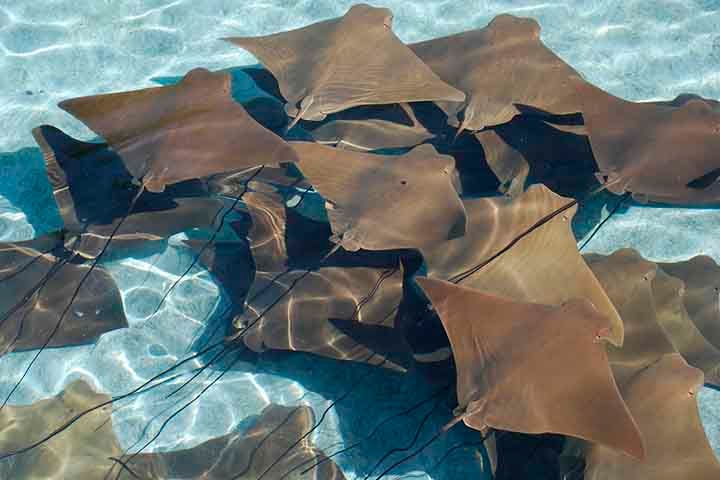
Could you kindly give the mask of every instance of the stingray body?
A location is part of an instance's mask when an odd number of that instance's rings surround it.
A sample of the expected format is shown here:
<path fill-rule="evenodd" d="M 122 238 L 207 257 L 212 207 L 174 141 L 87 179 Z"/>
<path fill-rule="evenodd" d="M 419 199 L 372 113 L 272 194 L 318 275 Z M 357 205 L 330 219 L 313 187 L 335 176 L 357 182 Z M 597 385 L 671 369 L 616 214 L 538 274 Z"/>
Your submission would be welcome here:
<path fill-rule="evenodd" d="M 89 265 L 73 263 L 70 252 L 65 249 L 62 235 L 51 234 L 30 241 L 0 244 L 0 336 L 0 353 L 4 354 L 10 351 L 42 348 L 46 343 L 52 347 L 86 344 L 94 341 L 105 332 L 126 327 L 127 323 L 119 290 L 111 276 L 100 265 L 91 270 Z M 77 297 L 72 296 L 78 288 Z"/>
<path fill-rule="evenodd" d="M 611 184 L 610 190 L 616 193 L 631 192 L 636 200 L 676 204 L 714 204 L 720 202 L 720 184 L 717 180 L 720 174 L 720 108 L 717 103 L 695 96 L 683 95 L 670 102 L 650 103 L 631 102 L 612 96 L 589 84 L 578 87 L 583 101 L 582 112 L 601 178 Z"/>
<path fill-rule="evenodd" d="M 436 102 L 445 112 L 451 125 L 474 131 L 507 122 L 520 112 L 519 108 L 530 107 L 539 115 L 575 113 L 581 111 L 574 88 L 575 80 L 583 81 L 580 75 L 545 46 L 540 39 L 540 27 L 535 20 L 504 14 L 496 17 L 484 28 L 413 44 L 409 47 L 441 78 L 466 94 L 466 102 Z"/>
<path fill-rule="evenodd" d="M 329 461 L 322 451 L 313 445 L 310 437 L 297 441 L 314 426 L 316 420 L 312 408 L 305 406 L 293 407 L 271 404 L 266 406 L 250 428 L 245 433 L 233 433 L 209 440 L 193 448 L 167 452 L 142 454 L 128 458 L 128 467 L 142 479 L 188 479 L 226 480 L 233 478 L 240 480 L 254 480 L 262 476 L 268 480 L 278 480 L 285 478 L 292 480 L 302 478 L 300 465 L 309 466 L 320 461 L 324 462 L 312 474 L 312 478 L 319 480 L 344 480 L 345 476 L 333 461 Z M 131 476 L 124 474 L 122 480 L 130 480 Z"/>
<path fill-rule="evenodd" d="M 326 200 L 326 207 L 333 233 L 333 241 L 348 251 L 367 250 L 419 249 L 461 236 L 465 233 L 465 210 L 454 185 L 455 173 L 453 157 L 438 154 L 432 145 L 422 145 L 401 156 L 379 155 L 348 151 L 321 145 L 294 141 L 293 146 L 303 163 L 301 170 L 308 180 Z"/>
<path fill-rule="evenodd" d="M 125 92 L 77 98 L 61 102 L 60 107 L 82 121 L 105 140 L 122 159 L 127 171 L 150 192 L 162 192 L 168 184 L 205 177 L 211 174 L 241 170 L 260 165 L 297 161 L 294 151 L 279 137 L 256 122 L 231 96 L 231 77 L 226 73 L 213 73 L 203 69 L 194 69 L 175 85 Z"/>
<path fill-rule="evenodd" d="M 313 138 L 319 143 L 335 145 L 343 148 L 360 151 L 407 148 L 414 147 L 431 139 L 435 136 L 419 121 L 410 105 L 405 103 L 372 107 L 358 107 L 335 114 L 320 125 L 313 125 L 309 122 L 305 122 L 302 126 L 309 129 Z"/>
<path fill-rule="evenodd" d="M 338 253 L 323 261 L 331 249 L 329 226 L 304 218 L 286 206 L 280 194 L 267 188 L 263 191 L 250 191 L 243 197 L 244 209 L 251 217 L 251 224 L 246 230 L 248 246 L 212 245 L 204 251 L 201 260 L 216 276 L 235 304 L 233 327 L 229 338 L 236 338 L 255 352 L 270 350 L 302 351 L 340 360 L 361 361 L 403 371 L 409 362 L 409 349 L 395 323 L 397 308 L 402 300 L 403 273 L 397 256 L 380 254 L 366 260 L 367 255 Z M 252 271 L 253 263 L 256 271 L 251 279 L 239 274 L 238 267 L 243 264 L 248 266 L 243 271 Z M 188 242 L 196 251 L 202 248 L 201 242 Z M 236 223 L 234 227 L 245 231 L 242 224 Z"/>
<path fill-rule="evenodd" d="M 643 258 L 637 251 L 630 249 L 621 249 L 609 256 L 590 254 L 584 257 L 623 318 L 626 340 L 621 348 L 609 347 L 609 356 L 617 382 L 622 385 L 639 371 L 654 363 L 664 355 L 679 352 L 686 361 L 704 372 L 708 383 L 717 384 L 720 364 L 720 353 L 702 334 L 692 322 L 683 305 L 684 285 L 682 281 L 665 273 L 658 265 Z"/>
<path fill-rule="evenodd" d="M 122 449 L 113 431 L 110 405 L 83 416 L 68 430 L 44 442 L 36 448 L 0 463 L 0 476 L 5 479 L 32 479 L 63 480 L 72 478 L 92 480 L 103 480 L 114 464 L 110 457 L 122 456 Z M 110 396 L 95 392 L 91 386 L 83 380 L 74 380 L 56 397 L 37 401 L 27 406 L 5 406 L 0 413 L 0 452 L 9 453 L 28 446 L 49 432 L 63 425 L 78 413 L 108 401 Z"/>
<path fill-rule="evenodd" d="M 558 196 L 542 185 L 534 185 L 516 199 L 505 197 L 463 198 L 468 219 L 466 236 L 423 250 L 428 276 L 436 278 L 459 280 L 462 284 L 491 294 L 495 294 L 521 301 L 551 305 L 558 305 L 575 298 L 588 299 L 612 324 L 610 337 L 613 344 L 623 345 L 623 325 L 618 313 L 598 281 L 580 256 L 570 223 L 576 210 L 575 206 L 558 215 L 522 238 L 503 254 L 494 258 L 496 254 L 543 218 L 568 204 L 571 200 Z M 467 274 L 480 265 L 485 265 L 475 272 Z"/>
<path fill-rule="evenodd" d="M 500 192 L 510 196 L 517 196 L 524 191 L 526 182 L 541 183 L 560 195 L 579 198 L 598 185 L 596 178 L 597 167 L 590 144 L 586 135 L 562 130 L 567 125 L 552 124 L 540 117 L 529 114 L 516 115 L 510 122 L 475 133 L 484 151 L 487 163 L 500 182 Z M 565 122 L 577 122 L 576 116 L 562 117 Z"/>
<path fill-rule="evenodd" d="M 213 228 L 219 210 L 224 206 L 220 200 L 208 197 L 208 191 L 200 181 L 188 181 L 170 186 L 160 193 L 140 192 L 122 161 L 106 144 L 82 142 L 70 137 L 60 130 L 51 126 L 41 126 L 33 130 L 33 134 L 43 153 L 47 176 L 64 225 L 64 232 L 80 236 L 80 241 L 74 248 L 85 257 L 93 258 L 97 256 L 112 234 L 112 242 L 107 248 L 112 249 L 141 247 L 150 242 L 165 239 L 177 233 L 195 228 Z"/>
<path fill-rule="evenodd" d="M 716 348 L 720 348 L 720 267 L 711 257 L 702 255 L 691 258 L 686 261 L 670 263 L 659 263 L 660 268 L 666 273 L 683 281 L 684 285 L 683 303 L 692 321 L 704 337 Z"/>
<path fill-rule="evenodd" d="M 589 301 L 574 299 L 557 307 L 516 301 L 436 279 L 420 277 L 416 279 L 440 317 L 450 340 L 457 370 L 458 419 L 473 428 L 481 430 L 492 428 L 528 433 L 557 433 L 581 438 L 604 445 L 637 458 L 643 457 L 643 443 L 635 423 L 620 396 L 609 366 L 603 340 L 607 340 L 611 325 L 609 319 L 600 314 Z"/>
<path fill-rule="evenodd" d="M 637 479 L 669 480 L 682 478 L 686 479 L 709 480 L 720 477 L 720 465 L 709 444 L 699 417 L 696 395 L 703 383 L 702 371 L 689 366 L 679 354 L 669 354 L 662 357 L 632 378 L 627 384 L 621 387 L 621 392 L 643 435 L 646 455 L 641 462 L 600 445 L 591 446 L 586 455 L 585 480 L 614 480 Z"/>
<path fill-rule="evenodd" d="M 389 9 L 372 7 L 365 4 L 358 4 L 351 7 L 344 16 L 320 22 L 298 29 L 260 37 L 234 37 L 227 40 L 251 52 L 270 70 L 277 80 L 281 94 L 287 100 L 286 111 L 294 119 L 322 120 L 329 114 L 357 106 L 438 100 L 463 101 L 466 95 L 444 82 L 391 32 L 392 14 Z"/>

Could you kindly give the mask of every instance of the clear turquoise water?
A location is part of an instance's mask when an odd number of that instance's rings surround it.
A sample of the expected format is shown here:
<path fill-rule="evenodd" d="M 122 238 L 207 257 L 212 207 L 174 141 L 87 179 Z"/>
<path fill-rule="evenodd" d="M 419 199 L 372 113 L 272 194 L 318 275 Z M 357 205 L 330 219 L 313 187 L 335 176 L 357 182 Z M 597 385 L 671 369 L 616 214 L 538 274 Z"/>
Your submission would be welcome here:
<path fill-rule="evenodd" d="M 61 225 L 42 168 L 42 161 L 29 133 L 33 126 L 50 123 L 79 138 L 93 138 L 91 133 L 56 107 L 58 101 L 70 97 L 151 86 L 199 66 L 216 69 L 256 63 L 252 56 L 217 39 L 229 35 L 255 35 L 284 30 L 345 13 L 352 2 L 331 0 L 284 1 L 280 0 L 162 0 L 0 0 L 0 229 L 0 241 L 27 239 Z M 591 81 L 617 95 L 634 100 L 669 98 L 686 91 L 720 99 L 720 0 L 667 0 L 650 2 L 617 0 L 557 1 L 388 1 L 382 3 L 395 12 L 395 31 L 404 41 L 415 41 L 485 25 L 496 14 L 506 12 L 538 18 L 543 28 L 543 41 Z M 223 292 L 203 268 L 195 266 L 171 294 L 159 312 L 150 316 L 163 293 L 193 261 L 190 252 L 178 246 L 182 236 L 175 236 L 160 253 L 108 261 L 107 265 L 121 289 L 131 328 L 105 334 L 97 345 L 45 351 L 10 403 L 24 404 L 56 394 L 71 380 L 81 375 L 101 391 L 119 395 L 194 351 L 197 340 L 227 304 Z M 318 415 L 351 384 L 360 383 L 351 395 L 334 407 L 315 436 L 315 444 L 329 452 L 353 441 L 372 427 L 364 415 L 368 402 L 379 419 L 389 416 L 430 389 L 417 379 L 375 374 L 361 366 L 336 365 L 332 362 L 297 354 L 290 358 L 262 361 L 259 365 L 241 364 L 168 425 L 150 451 L 189 447 L 237 427 L 269 402 L 312 405 Z M 720 245 L 715 238 L 720 226 L 720 211 L 709 209 L 681 209 L 632 206 L 609 223 L 586 249 L 605 253 L 630 245 L 652 260 L 672 261 L 707 253 L 720 262 Z M 158 395 L 146 395 L 114 412 L 114 427 L 124 446 L 132 445 L 152 418 L 172 406 Z M 351 454 L 336 458 L 350 479 L 356 466 L 364 467 L 405 438 L 410 438 L 426 409 L 413 418 L 399 422 Z M 398 474 L 417 473 L 417 478 L 457 478 L 446 471 L 427 471 L 461 435 L 456 432 L 402 468 Z M 720 452 L 720 393 L 704 389 L 699 397 L 705 426 L 716 451 Z M 0 358 L 0 394 L 6 395 L 33 353 L 17 353 Z M 242 97 L 258 94 L 249 78 L 235 77 L 235 88 Z M 436 415 L 423 430 L 420 441 L 430 436 L 446 418 Z M 188 397 L 210 382 L 204 376 L 195 381 Z M 442 468 L 473 469 L 460 462 L 447 462 Z M 165 417 L 151 421 L 150 436 Z"/>

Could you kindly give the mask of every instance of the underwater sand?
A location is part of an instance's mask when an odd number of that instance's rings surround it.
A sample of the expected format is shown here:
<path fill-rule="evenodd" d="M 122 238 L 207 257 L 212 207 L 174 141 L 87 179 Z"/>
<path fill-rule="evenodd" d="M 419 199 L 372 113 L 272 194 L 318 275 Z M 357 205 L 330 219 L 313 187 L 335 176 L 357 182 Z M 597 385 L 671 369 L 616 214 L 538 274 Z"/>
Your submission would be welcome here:
<path fill-rule="evenodd" d="M 218 69 L 257 63 L 251 55 L 216 39 L 230 35 L 256 35 L 289 29 L 343 14 L 354 1 L 209 0 L 199 1 L 0 0 L 0 224 L 0 241 L 28 239 L 61 225 L 30 130 L 39 124 L 52 124 L 79 138 L 94 138 L 89 131 L 55 106 L 61 99 L 103 92 L 128 90 L 166 83 L 197 66 Z M 614 94 L 633 100 L 666 99 L 687 91 L 720 99 L 720 2 L 711 0 L 655 1 L 649 11 L 648 2 L 613 0 L 562 1 L 388 1 L 382 3 L 395 11 L 394 29 L 402 40 L 410 42 L 483 26 L 496 14 L 507 12 L 536 18 L 542 24 L 545 43 L 592 82 Z M 167 288 L 186 270 L 193 258 L 189 250 L 177 246 L 183 236 L 175 236 L 161 251 L 105 262 L 121 290 L 131 328 L 105 334 L 97 345 L 44 351 L 9 403 L 26 404 L 59 393 L 72 379 L 82 376 L 103 392 L 120 395 L 198 349 L 214 329 L 227 302 L 221 290 L 204 269 L 196 266 L 177 286 L 156 313 L 152 314 Z M 189 447 L 242 426 L 268 403 L 312 405 L 317 416 L 351 385 L 359 385 L 331 410 L 313 439 L 327 454 L 359 439 L 375 425 L 363 416 L 371 408 L 378 421 L 403 409 L 408 398 L 416 401 L 432 389 L 415 377 L 397 377 L 359 365 L 340 364 L 301 354 L 272 356 L 256 365 L 242 362 L 168 425 L 148 451 Z M 584 251 L 606 253 L 630 245 L 652 260 L 674 261 L 705 253 L 720 261 L 718 238 L 720 211 L 712 209 L 680 209 L 631 205 L 607 224 Z M 433 407 L 430 403 L 413 416 L 391 423 L 370 441 L 336 460 L 349 478 L 362 477 L 386 450 L 411 441 L 420 419 Z M 394 473 L 414 478 L 454 478 L 478 472 L 475 465 L 462 463 L 462 452 L 436 470 L 431 469 L 449 446 L 464 439 L 458 429 Z M 134 445 L 147 422 L 173 405 L 162 399 L 169 389 L 142 396 L 113 413 L 114 427 L 124 448 Z M 720 392 L 703 389 L 700 399 L 704 424 L 714 448 L 720 453 Z M 35 352 L 9 354 L 0 360 L 0 394 L 4 397 L 18 379 Z M 234 75 L 235 97 L 258 95 L 250 78 Z M 430 437 L 447 418 L 435 414 L 422 430 L 418 444 Z M 212 380 L 204 374 L 183 391 L 188 400 Z M 144 438 L 150 438 L 167 415 L 152 422 Z M 386 467 L 401 456 L 395 455 L 382 464 Z"/>

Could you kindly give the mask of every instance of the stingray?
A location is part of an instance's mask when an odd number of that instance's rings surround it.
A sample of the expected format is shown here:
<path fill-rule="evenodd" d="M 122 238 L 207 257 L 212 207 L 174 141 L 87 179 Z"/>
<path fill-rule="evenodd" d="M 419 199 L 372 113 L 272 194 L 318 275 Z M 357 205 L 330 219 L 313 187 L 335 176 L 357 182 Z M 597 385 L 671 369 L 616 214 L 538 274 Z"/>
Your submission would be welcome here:
<path fill-rule="evenodd" d="M 612 325 L 588 300 L 573 299 L 558 306 L 516 301 L 441 280 L 420 277 L 416 280 L 437 312 L 450 339 L 457 370 L 457 393 L 459 406 L 455 411 L 455 422 L 462 421 L 470 427 L 482 431 L 490 428 L 529 433 L 556 433 L 575 437 L 602 444 L 637 458 L 643 458 L 643 442 L 637 427 L 621 397 L 611 372 L 604 346 Z"/>
<path fill-rule="evenodd" d="M 316 126 L 302 124 L 309 129 L 313 138 L 319 143 L 335 145 L 343 148 L 360 151 L 407 148 L 414 147 L 435 137 L 423 124 L 419 122 L 411 106 L 406 103 L 401 103 L 372 108 L 358 107 L 335 114 L 325 122 Z M 353 110 L 360 110 L 367 115 L 360 116 Z M 355 115 L 348 115 L 351 111 Z"/>
<path fill-rule="evenodd" d="M 704 204 L 720 202 L 720 156 L 720 108 L 717 103 L 693 96 L 685 96 L 664 104 L 630 102 L 613 96 L 593 86 L 586 84 L 579 87 L 583 104 L 583 112 L 593 152 L 599 168 L 599 176 L 611 184 L 609 189 L 615 193 L 632 192 L 633 198 L 642 202 L 650 201 L 674 204 Z"/>
<path fill-rule="evenodd" d="M 323 452 L 314 446 L 310 437 L 295 443 L 315 425 L 315 416 L 312 409 L 306 406 L 291 407 L 274 404 L 268 404 L 245 433 L 232 433 L 206 441 L 192 448 L 168 452 L 139 454 L 128 461 L 126 466 L 142 479 L 189 479 L 226 480 L 230 479 L 253 480 L 262 477 L 267 480 L 296 479 L 301 477 L 299 468 L 285 478 L 284 475 L 299 466 L 323 462 L 313 471 L 312 478 L 319 480 L 344 480 L 345 476 L 335 463 L 327 458 Z M 126 480 L 130 480 L 130 475 L 120 477 Z M 278 458 L 282 458 L 277 464 L 273 464 Z"/>
<path fill-rule="evenodd" d="M 215 73 L 199 68 L 191 71 L 176 85 L 64 100 L 59 106 L 83 122 L 106 141 L 122 159 L 127 171 L 150 192 L 162 192 L 168 184 L 204 177 L 212 174 L 246 169 L 255 166 L 297 161 L 296 155 L 283 139 L 260 125 L 231 97 L 231 75 L 224 73 Z"/>
<path fill-rule="evenodd" d="M 251 52 L 272 72 L 278 82 L 280 91 L 287 102 L 286 112 L 297 121 L 301 119 L 317 121 L 322 120 L 329 114 L 356 106 L 439 100 L 462 102 L 465 97 L 463 93 L 445 83 L 406 46 L 391 31 L 393 15 L 389 9 L 372 7 L 365 4 L 358 4 L 351 7 L 344 16 L 319 22 L 299 29 L 258 37 L 236 37 L 224 39 Z"/>
<path fill-rule="evenodd" d="M 291 144 L 302 160 L 301 170 L 308 180 L 325 199 L 333 234 L 333 242 L 348 251 L 365 250 L 386 250 L 423 247 L 462 236 L 465 232 L 465 212 L 454 184 L 455 170 L 453 157 L 441 155 L 430 145 L 422 145 L 401 156 L 378 155 L 348 151 L 311 143 L 295 142 Z"/>
<path fill-rule="evenodd" d="M 602 287 L 580 255 L 571 228 L 571 220 L 576 210 L 575 206 L 566 210 L 521 239 L 503 254 L 493 259 L 495 255 L 544 217 L 569 204 L 570 200 L 557 195 L 542 185 L 534 185 L 516 199 L 505 197 L 469 198 L 463 199 L 467 213 L 467 232 L 465 236 L 423 250 L 428 276 L 460 282 L 464 285 L 519 301 L 552 305 L 558 305 L 577 297 L 591 301 L 600 312 L 608 318 L 612 326 L 610 337 L 613 344 L 622 346 L 623 336 L 622 321 Z M 483 264 L 482 268 L 472 273 L 475 267 Z"/>
<path fill-rule="evenodd" d="M 705 338 L 714 346 L 720 349 L 720 267 L 710 256 L 700 255 L 683 262 L 667 263 L 659 263 L 660 268 L 666 273 L 683 281 L 685 286 L 684 297 L 684 305 L 691 319 Z"/>
<path fill-rule="evenodd" d="M 682 281 L 667 274 L 654 263 L 643 258 L 637 251 L 630 249 L 621 249 L 608 256 L 589 254 L 584 257 L 622 316 L 626 334 L 626 340 L 622 349 L 610 347 L 609 355 L 618 383 L 622 383 L 623 378 L 633 375 L 666 354 L 679 352 L 689 364 L 704 371 L 708 383 L 717 384 L 720 364 L 720 351 L 707 341 L 691 320 L 683 304 L 685 287 Z"/>
<path fill-rule="evenodd" d="M 519 113 L 521 107 L 530 107 L 539 115 L 576 113 L 582 111 L 574 89 L 574 80 L 582 80 L 580 74 L 568 65 L 540 41 L 540 27 L 535 20 L 504 14 L 494 18 L 486 27 L 417 43 L 409 46 L 439 77 L 466 94 L 465 102 L 436 102 L 448 116 L 448 123 L 459 128 L 477 131 L 489 126 L 506 123 Z"/>
<path fill-rule="evenodd" d="M 586 136 L 559 130 L 555 124 L 551 125 L 536 116 L 523 114 L 515 117 L 509 122 L 474 134 L 483 145 L 489 166 L 506 188 L 513 188 L 504 193 L 514 196 L 522 192 L 524 185 L 529 178 L 533 183 L 542 183 L 555 192 L 564 196 L 581 197 L 597 185 L 596 174 L 597 168 L 590 144 Z"/>
<path fill-rule="evenodd" d="M 352 257 L 336 254 L 326 261 L 321 261 L 330 252 L 329 227 L 324 242 L 308 228 L 318 228 L 315 222 L 305 219 L 295 224 L 288 223 L 292 210 L 286 208 L 280 195 L 269 190 L 261 192 L 247 192 L 243 202 L 252 222 L 247 230 L 250 258 L 244 246 L 212 245 L 203 252 L 201 259 L 222 285 L 234 303 L 232 339 L 236 338 L 254 351 L 278 350 L 301 351 L 341 360 L 361 361 L 403 371 L 409 363 L 409 350 L 399 329 L 395 328 L 396 310 L 402 299 L 403 272 L 396 260 L 381 258 L 379 264 L 374 265 L 362 256 Z M 306 268 L 291 264 L 289 246 L 298 251 Z M 188 241 L 189 245 L 198 252 L 204 242 Z M 245 275 L 251 268 L 250 261 L 256 266 L 254 276 Z M 241 221 L 232 225 L 242 233 Z M 248 290 L 247 280 L 253 280 Z"/>
<path fill-rule="evenodd" d="M 593 254 L 584 255 L 585 259 L 618 311 L 623 321 L 625 337 L 622 347 L 608 347 L 608 355 L 617 383 L 622 386 L 630 377 L 655 362 L 664 355 L 676 352 L 674 346 L 657 320 L 657 314 L 654 301 L 653 282 L 656 274 L 657 266 L 641 257 L 637 251 L 630 249 L 621 249 L 608 256 Z"/>
<path fill-rule="evenodd" d="M 70 252 L 65 249 L 62 234 L 49 234 L 33 240 L 10 243 L 0 243 L 0 318 L 0 354 L 12 351 L 42 348 L 47 341 L 50 347 L 68 346 L 92 343 L 104 333 L 128 326 L 119 290 L 109 273 L 100 265 L 91 270 L 89 265 L 73 263 Z M 69 307 L 73 294 L 87 274 L 86 280 Z"/>
<path fill-rule="evenodd" d="M 107 471 L 114 465 L 110 458 L 122 455 L 122 449 L 113 430 L 111 416 L 112 410 L 109 405 L 83 416 L 68 430 L 44 442 L 38 447 L 0 463 L 0 477 L 8 479 L 35 479 L 58 480 L 71 479 L 103 480 Z M 109 396 L 95 392 L 91 386 L 83 380 L 75 380 L 56 396 L 35 402 L 26 406 L 5 406 L 0 413 L 0 452 L 6 453 L 18 450 L 36 441 L 47 432 L 63 425 L 77 414 L 99 404 L 109 401 Z"/>
<path fill-rule="evenodd" d="M 720 464 L 708 442 L 699 415 L 696 396 L 703 383 L 702 371 L 689 366 L 678 353 L 664 356 L 647 368 L 638 373 L 627 385 L 621 387 L 622 394 L 643 435 L 646 455 L 642 462 L 622 455 L 601 445 L 592 445 L 586 455 L 585 480 L 610 480 L 643 479 L 664 480 L 687 479 L 707 480 L 720 478 Z"/>
<path fill-rule="evenodd" d="M 657 314 L 657 321 L 662 327 L 675 348 L 690 365 L 703 371 L 706 383 L 720 386 L 720 350 L 708 341 L 692 321 L 684 305 L 685 286 L 683 281 L 665 273 L 662 269 L 658 268 L 653 284 L 653 291 Z"/>
<path fill-rule="evenodd" d="M 161 193 L 141 192 L 132 182 L 132 178 L 119 157 L 103 143 L 89 143 L 74 139 L 55 127 L 42 125 L 32 131 L 44 155 L 46 171 L 66 232 L 79 235 L 82 241 L 74 248 L 85 257 L 96 257 L 112 234 L 112 249 L 141 247 L 152 241 L 163 240 L 177 233 L 195 228 L 213 228 L 219 211 L 223 205 L 219 199 L 209 198 L 207 190 L 200 181 L 188 181 L 170 186 Z"/>

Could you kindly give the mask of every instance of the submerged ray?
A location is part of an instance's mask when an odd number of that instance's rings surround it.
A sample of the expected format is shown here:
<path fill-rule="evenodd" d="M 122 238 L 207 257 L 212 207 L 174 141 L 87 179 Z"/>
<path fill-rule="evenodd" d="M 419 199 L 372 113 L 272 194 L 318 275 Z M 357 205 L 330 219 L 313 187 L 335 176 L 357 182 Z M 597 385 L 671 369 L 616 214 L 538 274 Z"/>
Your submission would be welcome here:
<path fill-rule="evenodd" d="M 572 68 L 545 46 L 540 39 L 540 27 L 535 20 L 504 14 L 494 18 L 486 27 L 409 45 L 411 49 L 442 79 L 467 94 L 465 102 L 436 102 L 448 116 L 448 122 L 453 126 L 474 131 L 490 126 L 506 123 L 519 113 L 521 107 L 531 107 L 539 115 L 576 113 L 581 111 L 574 89 L 574 80 L 583 81 L 579 73 Z"/>
<path fill-rule="evenodd" d="M 613 344 L 622 346 L 623 336 L 622 321 L 603 289 L 580 255 L 571 227 L 571 221 L 577 207 L 573 206 L 522 238 L 502 255 L 493 259 L 495 255 L 541 219 L 568 204 L 570 200 L 557 195 L 542 185 L 534 185 L 516 199 L 505 197 L 469 198 L 463 199 L 467 213 L 467 232 L 465 236 L 423 250 L 428 276 L 462 282 L 462 284 L 479 290 L 525 302 L 558 305 L 575 298 L 588 299 L 612 324 L 610 337 Z M 477 265 L 485 265 L 475 273 L 467 274 Z"/>
<path fill-rule="evenodd" d="M 121 456 L 122 451 L 113 429 L 111 417 L 111 408 L 109 405 L 84 416 L 62 435 L 50 438 L 35 449 L 0 462 L 0 477 L 10 479 L 33 479 L 62 480 L 72 478 L 92 480 L 104 480 L 107 471 L 114 465 L 110 457 Z M 38 401 L 26 406 L 5 406 L 0 413 L 0 452 L 16 451 L 34 442 L 40 437 L 71 420 L 77 413 L 109 400 L 109 396 L 95 392 L 91 386 L 83 380 L 75 380 L 55 397 Z"/>
<path fill-rule="evenodd" d="M 424 247 L 462 236 L 465 232 L 465 210 L 454 185 L 455 169 L 453 157 L 438 154 L 432 145 L 422 145 L 401 156 L 379 155 L 348 151 L 312 143 L 294 142 L 292 146 L 302 160 L 302 171 L 308 180 L 325 199 L 333 234 L 333 241 L 348 251 L 364 250 L 387 250 Z"/>
<path fill-rule="evenodd" d="M 720 107 L 718 103 L 695 96 L 681 96 L 671 102 L 645 103 L 630 102 L 613 96 L 588 83 L 578 87 L 583 103 L 582 110 L 593 152 L 599 167 L 599 176 L 613 184 L 609 189 L 615 193 L 632 192 L 634 198 L 640 201 L 651 201 L 675 204 L 695 204 L 718 203 L 720 199 L 720 159 L 717 154 L 720 149 Z"/>
<path fill-rule="evenodd" d="M 73 294 L 90 270 L 90 265 L 72 263 L 72 253 L 65 249 L 63 235 L 51 234 L 33 240 L 10 243 L 0 243 L 0 342 L 0 355 L 12 351 L 42 348 L 48 341 L 48 346 L 55 347 L 92 343 L 104 333 L 128 326 L 119 290 L 109 273 L 100 266 L 95 267 L 90 273 L 61 323 L 61 317 L 71 301 Z"/>
<path fill-rule="evenodd" d="M 703 383 L 702 371 L 689 366 L 679 354 L 670 354 L 662 357 L 653 364 L 640 372 L 621 388 L 622 395 L 638 425 L 645 441 L 645 458 L 641 461 L 622 455 L 601 445 L 592 445 L 586 455 L 585 480 L 651 479 L 656 480 L 692 479 L 708 480 L 720 477 L 720 465 L 706 437 L 699 415 L 696 395 Z"/>
<path fill-rule="evenodd" d="M 140 187 L 133 184 L 131 176 L 116 153 L 109 149 L 108 144 L 83 142 L 74 139 L 55 127 L 45 125 L 34 129 L 33 134 L 43 153 L 46 171 L 66 232 L 80 235 L 80 241 L 74 248 L 86 258 L 94 258 L 105 245 L 114 231 L 111 249 L 144 247 L 149 241 L 163 240 L 177 233 L 195 228 L 213 228 L 219 210 L 223 207 L 222 201 L 207 197 L 207 189 L 198 181 L 185 182 L 171 186 L 159 193 L 145 191 L 140 193 Z M 134 201 L 133 210 L 129 212 L 130 206 Z"/>
<path fill-rule="evenodd" d="M 345 476 L 336 464 L 331 460 L 307 438 L 294 445 L 315 423 L 315 416 L 312 409 L 306 406 L 291 407 L 274 404 L 267 405 L 252 426 L 245 433 L 232 433 L 209 440 L 193 448 L 169 452 L 140 454 L 130 459 L 126 466 L 141 478 L 161 479 L 170 478 L 176 479 L 239 480 L 254 480 L 261 476 L 268 480 L 292 479 L 300 478 L 298 466 L 321 462 L 313 472 L 312 478 L 319 480 L 344 480 Z M 127 474 L 119 478 L 127 480 L 133 478 Z M 294 469 L 298 473 L 283 477 Z M 277 458 L 282 458 L 278 463 L 273 464 Z"/>
<path fill-rule="evenodd" d="M 335 114 L 325 122 L 317 126 L 307 125 L 302 126 L 309 129 L 313 138 L 319 143 L 335 145 L 339 147 L 360 151 L 407 148 L 414 147 L 433 138 L 434 134 L 427 129 L 417 118 L 411 106 L 405 103 L 374 107 L 358 107 Z"/>
<path fill-rule="evenodd" d="M 450 340 L 457 369 L 457 393 L 459 406 L 456 410 L 457 419 L 480 431 L 490 428 L 529 433 L 556 433 L 573 436 L 602 444 L 637 458 L 643 458 L 642 439 L 613 379 L 603 341 L 608 339 L 611 323 L 586 300 L 573 299 L 559 306 L 553 306 L 516 301 L 441 280 L 420 277 L 416 279 L 440 317 Z"/>
<path fill-rule="evenodd" d="M 277 135 L 258 124 L 231 95 L 231 76 L 226 73 L 215 73 L 199 68 L 190 72 L 176 85 L 125 92 L 77 98 L 61 102 L 59 106 L 86 124 L 106 141 L 122 159 L 128 172 L 150 192 L 162 192 L 168 184 L 205 177 L 212 174 L 246 169 L 250 167 L 298 161 L 294 151 Z"/>
<path fill-rule="evenodd" d="M 625 337 L 622 347 L 608 346 L 608 358 L 611 363 L 616 382 L 621 385 L 638 372 L 652 364 L 664 355 L 677 352 L 664 330 L 658 322 L 654 299 L 653 284 L 657 268 L 656 264 L 642 258 L 638 252 L 632 249 L 621 249 L 608 256 L 596 254 L 586 254 L 584 258 L 618 311 L 623 321 Z"/>
<path fill-rule="evenodd" d="M 392 12 L 386 8 L 377 8 L 364 4 L 358 4 L 351 7 L 344 16 L 319 22 L 299 29 L 258 37 L 234 37 L 227 40 L 251 52 L 272 72 L 278 82 L 280 92 L 287 101 L 286 112 L 295 119 L 322 120 L 329 114 L 356 106 L 437 100 L 463 101 L 466 95 L 444 82 L 405 45 L 392 32 Z"/>
<path fill-rule="evenodd" d="M 240 340 L 253 351 L 278 350 L 301 351 L 341 360 L 361 361 L 403 371 L 408 366 L 409 348 L 394 321 L 402 298 L 403 273 L 398 263 L 397 255 L 337 253 L 323 261 L 331 249 L 329 226 L 302 217 L 286 206 L 279 193 L 268 188 L 263 191 L 248 192 L 244 198 L 243 208 L 252 220 L 248 228 L 240 221 L 233 225 L 240 235 L 245 234 L 249 244 L 214 244 L 204 250 L 201 260 L 216 277 L 234 303 L 232 328 L 228 338 Z M 187 241 L 197 252 L 203 248 L 203 241 Z M 252 276 L 252 263 L 256 270 Z"/>
<path fill-rule="evenodd" d="M 609 347 L 609 357 L 614 370 L 616 380 L 620 384 L 664 355 L 679 352 L 689 364 L 704 371 L 707 383 L 717 384 L 720 367 L 720 351 L 705 339 L 690 318 L 684 306 L 685 287 L 683 281 L 667 274 L 654 263 L 645 259 L 634 249 L 621 249 L 610 255 L 589 254 L 584 257 L 621 315 L 625 328 L 626 340 L 622 348 Z"/>
<path fill-rule="evenodd" d="M 700 255 L 683 262 L 665 263 L 658 264 L 664 272 L 683 281 L 685 286 L 684 297 L 684 305 L 692 321 L 705 338 L 714 346 L 720 350 L 720 268 L 713 258 L 704 255 Z"/>

